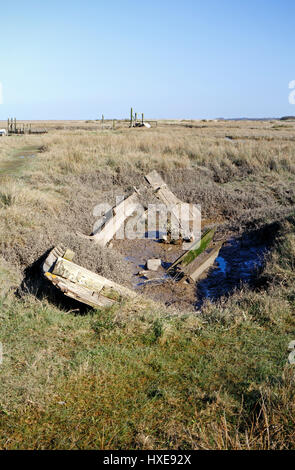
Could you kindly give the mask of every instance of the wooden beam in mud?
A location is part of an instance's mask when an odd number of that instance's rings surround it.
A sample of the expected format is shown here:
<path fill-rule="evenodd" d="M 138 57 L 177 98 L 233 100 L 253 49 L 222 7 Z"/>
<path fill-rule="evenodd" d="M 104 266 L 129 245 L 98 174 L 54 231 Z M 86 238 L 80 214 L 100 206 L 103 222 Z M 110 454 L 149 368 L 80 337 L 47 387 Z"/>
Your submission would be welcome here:
<path fill-rule="evenodd" d="M 90 238 L 96 243 L 103 247 L 112 239 L 122 226 L 127 218 L 131 216 L 136 209 L 139 203 L 139 201 L 136 193 L 134 192 L 133 194 L 124 200 L 117 206 L 114 207 L 111 214 L 101 230 L 93 234 Z"/>
<path fill-rule="evenodd" d="M 197 281 L 200 276 L 211 266 L 214 264 L 215 260 L 218 256 L 220 250 L 224 242 L 218 242 L 211 247 L 208 251 L 204 252 L 193 261 L 184 268 L 183 271 L 185 275 L 190 277 L 193 281 Z"/>
<path fill-rule="evenodd" d="M 114 303 L 119 301 L 124 298 L 136 298 L 136 293 L 130 289 L 120 285 L 86 269 L 62 257 L 70 251 L 56 246 L 48 255 L 42 267 L 43 273 L 47 279 L 67 296 L 92 307 L 103 307 L 110 306 Z"/>
<path fill-rule="evenodd" d="M 191 247 L 191 248 L 182 255 L 168 268 L 168 272 L 172 272 L 175 268 L 179 268 L 182 270 L 187 266 L 206 250 L 213 239 L 215 233 L 215 229 L 211 229 L 206 231 L 202 236 L 201 240 L 197 240 Z"/>
<path fill-rule="evenodd" d="M 122 297 L 135 297 L 136 293 L 129 289 L 113 282 L 89 270 L 63 258 L 58 257 L 52 272 L 52 274 L 63 278 L 101 294 L 114 300 L 118 300 Z"/>

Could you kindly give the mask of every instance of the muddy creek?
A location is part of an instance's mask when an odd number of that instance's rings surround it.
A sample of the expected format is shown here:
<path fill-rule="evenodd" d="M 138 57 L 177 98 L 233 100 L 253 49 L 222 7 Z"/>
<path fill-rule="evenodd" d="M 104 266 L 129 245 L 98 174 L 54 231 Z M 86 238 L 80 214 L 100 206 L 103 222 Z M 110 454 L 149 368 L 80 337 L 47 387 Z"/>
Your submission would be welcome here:
<path fill-rule="evenodd" d="M 236 289 L 241 288 L 243 284 L 251 284 L 255 279 L 264 262 L 264 257 L 268 250 L 267 246 L 243 237 L 241 238 L 231 238 L 224 243 L 212 267 L 203 274 L 196 283 L 192 281 L 176 281 L 165 273 L 167 269 L 183 252 L 182 245 L 164 244 L 152 239 L 132 240 L 113 240 L 113 247 L 124 255 L 126 260 L 131 264 L 133 272 L 132 283 L 134 289 L 156 301 L 160 301 L 166 305 L 174 305 L 180 308 L 200 308 L 206 299 L 216 301 L 223 296 L 229 295 Z M 156 271 L 146 271 L 146 263 L 149 258 L 158 258 L 162 260 L 161 267 Z"/>

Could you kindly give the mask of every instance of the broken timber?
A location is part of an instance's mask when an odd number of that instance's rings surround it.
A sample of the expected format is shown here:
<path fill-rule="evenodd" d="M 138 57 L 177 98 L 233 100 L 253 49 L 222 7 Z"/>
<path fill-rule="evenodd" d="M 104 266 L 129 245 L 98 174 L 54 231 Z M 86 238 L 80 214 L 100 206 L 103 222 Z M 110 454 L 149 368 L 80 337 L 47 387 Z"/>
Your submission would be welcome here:
<path fill-rule="evenodd" d="M 211 266 L 214 264 L 215 260 L 218 256 L 220 250 L 223 244 L 223 242 L 214 243 L 211 247 L 196 258 L 189 264 L 183 269 L 184 274 L 189 277 L 194 281 L 197 281 L 200 276 Z"/>
<path fill-rule="evenodd" d="M 78 235 L 93 241 L 98 244 L 102 247 L 105 247 L 120 229 L 124 223 L 127 218 L 131 216 L 138 206 L 139 202 L 136 192 L 134 193 L 122 201 L 116 206 L 111 209 L 105 216 L 101 224 L 94 233 L 90 236 L 88 236 L 78 233 Z"/>
<path fill-rule="evenodd" d="M 199 255 L 205 251 L 211 242 L 215 233 L 215 229 L 211 229 L 206 231 L 203 235 L 201 239 L 196 241 L 191 247 L 191 248 L 182 255 L 169 267 L 167 271 L 173 271 L 177 267 L 183 269 L 199 256 Z"/>
<path fill-rule="evenodd" d="M 174 262 L 168 269 L 168 273 L 179 272 L 195 281 L 213 264 L 223 244 L 223 241 L 215 243 L 212 242 L 215 233 L 215 229 L 212 229 L 205 232 L 200 241 L 195 242 L 192 246 L 190 250 L 187 251 Z"/>
<path fill-rule="evenodd" d="M 115 283 L 72 262 L 63 257 L 68 254 L 68 250 L 64 251 L 60 247 L 56 247 L 48 255 L 42 267 L 44 276 L 54 285 L 67 296 L 92 307 L 103 307 L 110 306 L 124 298 L 134 298 L 137 293 L 125 287 Z"/>
<path fill-rule="evenodd" d="M 178 227 L 179 227 L 181 236 L 184 240 L 191 241 L 195 238 L 190 226 L 195 221 L 197 222 L 200 216 L 199 211 L 196 206 L 183 202 L 174 195 L 165 182 L 156 170 L 154 170 L 145 176 L 146 179 L 153 189 L 156 196 L 159 199 L 171 210 L 171 223 Z M 188 212 L 186 209 L 188 206 Z"/>

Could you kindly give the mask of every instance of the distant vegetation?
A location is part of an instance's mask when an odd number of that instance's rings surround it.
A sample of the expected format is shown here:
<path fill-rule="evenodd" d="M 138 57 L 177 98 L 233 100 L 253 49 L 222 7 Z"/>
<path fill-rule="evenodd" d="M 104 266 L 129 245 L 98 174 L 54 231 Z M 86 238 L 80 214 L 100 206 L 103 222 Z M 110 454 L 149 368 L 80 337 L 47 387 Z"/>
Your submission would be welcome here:
<path fill-rule="evenodd" d="M 295 120 L 295 116 L 285 116 L 280 118 L 282 119 L 280 120 L 287 121 L 285 120 L 290 120 L 294 121 Z"/>

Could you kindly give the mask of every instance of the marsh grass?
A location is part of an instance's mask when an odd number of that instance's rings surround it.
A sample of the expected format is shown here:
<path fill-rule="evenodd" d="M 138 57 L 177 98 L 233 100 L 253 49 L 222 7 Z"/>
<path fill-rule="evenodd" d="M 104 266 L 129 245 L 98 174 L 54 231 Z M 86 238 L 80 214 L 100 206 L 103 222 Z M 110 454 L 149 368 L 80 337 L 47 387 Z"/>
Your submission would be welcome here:
<path fill-rule="evenodd" d="M 291 138 L 291 128 L 272 129 L 273 123 L 182 122 L 159 123 L 159 127 L 151 130 L 132 130 L 122 127 L 115 131 L 98 129 L 96 123 L 48 123 L 49 133 L 42 136 L 9 137 L 0 141 L 0 166 L 17 147 L 36 145 L 44 150 L 19 173 L 0 178 L 0 340 L 3 344 L 4 360 L 0 367 L 1 388 L 0 411 L 0 448 L 5 449 L 294 449 L 294 368 L 287 364 L 288 344 L 295 334 L 295 295 L 294 286 L 295 228 L 294 213 L 295 143 Z M 107 256 L 91 249 L 74 237 L 75 230 L 90 233 L 93 222 L 92 211 L 95 204 L 124 190 L 128 194 L 135 184 L 146 197 L 151 197 L 143 182 L 144 173 L 155 168 L 162 173 L 175 193 L 186 201 L 202 202 L 203 218 L 220 222 L 220 231 L 247 230 L 276 221 L 277 229 L 273 247 L 255 290 L 244 287 L 216 303 L 206 302 L 199 312 L 173 310 L 141 297 L 108 310 L 82 312 L 52 303 L 52 298 L 40 294 L 36 285 L 16 296 L 19 286 L 40 256 L 56 243 L 64 242 L 78 252 L 78 261 L 120 282 L 127 283 L 128 267 L 111 249 Z M 226 135 L 237 136 L 233 141 L 225 140 Z"/>

